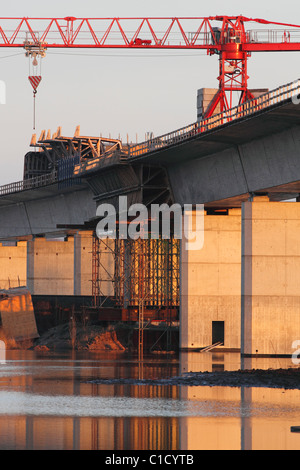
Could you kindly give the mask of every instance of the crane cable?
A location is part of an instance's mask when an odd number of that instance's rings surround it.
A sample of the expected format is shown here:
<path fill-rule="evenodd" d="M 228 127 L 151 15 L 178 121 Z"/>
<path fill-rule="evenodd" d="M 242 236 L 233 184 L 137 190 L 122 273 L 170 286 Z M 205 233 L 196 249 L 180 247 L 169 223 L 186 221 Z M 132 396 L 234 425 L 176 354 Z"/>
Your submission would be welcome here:
<path fill-rule="evenodd" d="M 41 57 L 39 63 L 38 61 L 39 53 L 37 52 L 31 52 L 29 55 L 29 59 L 33 58 L 32 65 L 30 59 L 29 62 L 29 74 L 28 78 L 33 88 L 33 128 L 35 131 L 36 111 L 36 100 L 37 88 L 40 83 L 42 78 L 41 73 Z"/>

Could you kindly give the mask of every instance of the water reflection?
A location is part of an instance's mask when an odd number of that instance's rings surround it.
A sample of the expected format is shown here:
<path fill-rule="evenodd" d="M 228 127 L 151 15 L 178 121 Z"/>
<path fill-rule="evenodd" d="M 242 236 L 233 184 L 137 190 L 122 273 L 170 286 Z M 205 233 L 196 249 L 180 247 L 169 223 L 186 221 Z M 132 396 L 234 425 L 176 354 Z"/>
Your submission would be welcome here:
<path fill-rule="evenodd" d="M 182 448 L 190 449 L 245 450 L 300 450 L 300 434 L 296 435 L 290 432 L 290 427 L 300 421 L 300 391 L 277 389 L 248 387 L 181 387 L 181 398 L 203 402 L 209 402 L 211 407 L 217 409 L 221 403 L 224 409 L 226 403 L 228 413 L 222 415 L 218 410 L 213 417 L 185 418 L 185 425 L 180 427 L 181 442 Z M 196 353 L 187 353 L 181 355 L 180 367 L 182 372 L 188 372 L 226 370 L 236 370 L 241 368 L 240 355 L 232 353 L 228 354 L 214 353 L 207 355 Z M 288 368 L 292 366 L 291 358 L 246 358 L 243 362 L 243 369 L 269 369 Z M 236 411 L 239 407 L 238 417 Z"/>
<path fill-rule="evenodd" d="M 0 449 L 13 449 L 152 450 L 243 449 L 247 450 L 266 449 L 287 450 L 300 448 L 300 434 L 290 433 L 290 427 L 300 425 L 300 390 L 236 387 L 162 386 L 155 385 L 156 378 L 177 376 L 185 372 L 228 370 L 240 369 L 240 354 L 183 353 L 178 356 L 144 356 L 142 367 L 144 378 L 153 379 L 153 384 L 141 385 L 114 383 L 95 384 L 89 381 L 96 379 L 140 378 L 141 364 L 138 358 L 122 353 L 75 353 L 71 355 L 43 354 L 30 351 L 8 351 L 5 364 L 0 365 Z M 248 363 L 248 368 L 266 368 L 291 367 L 290 360 L 256 360 Z"/>

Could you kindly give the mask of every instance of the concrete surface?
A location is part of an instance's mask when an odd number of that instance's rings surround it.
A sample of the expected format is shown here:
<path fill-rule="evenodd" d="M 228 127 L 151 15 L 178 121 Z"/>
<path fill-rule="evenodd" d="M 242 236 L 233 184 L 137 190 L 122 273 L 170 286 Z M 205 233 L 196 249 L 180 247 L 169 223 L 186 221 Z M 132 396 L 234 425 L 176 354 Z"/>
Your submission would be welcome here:
<path fill-rule="evenodd" d="M 204 215 L 204 243 L 203 248 L 197 251 L 187 251 L 183 240 L 181 258 L 181 285 L 180 320 L 181 330 L 180 347 L 184 349 L 194 349 L 206 347 L 212 344 L 212 321 L 224 321 L 225 339 L 223 348 L 240 349 L 240 299 L 241 279 L 240 275 L 241 269 L 241 213 L 239 209 L 229 210 L 229 215 Z"/>
<path fill-rule="evenodd" d="M 241 353 L 247 355 L 292 355 L 295 351 L 292 342 L 300 340 L 300 204 L 296 202 L 269 202 L 267 198 L 254 198 L 253 202 L 243 203 L 242 219 L 242 304 L 241 319 L 242 323 L 241 338 Z"/>
<path fill-rule="evenodd" d="M 0 243 L 0 289 L 6 289 L 13 288 L 26 285 L 27 273 L 26 275 L 27 263 L 27 247 L 26 242 L 21 241 L 10 246 L 6 246 Z"/>

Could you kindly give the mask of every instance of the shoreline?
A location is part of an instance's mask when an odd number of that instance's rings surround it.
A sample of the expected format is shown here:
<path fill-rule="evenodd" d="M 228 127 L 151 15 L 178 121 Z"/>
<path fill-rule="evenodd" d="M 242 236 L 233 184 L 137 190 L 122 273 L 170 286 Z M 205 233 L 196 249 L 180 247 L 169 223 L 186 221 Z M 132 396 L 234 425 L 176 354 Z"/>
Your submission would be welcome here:
<path fill-rule="evenodd" d="M 74 323 L 71 321 L 50 328 L 43 332 L 40 337 L 33 340 L 26 348 L 38 351 L 53 351 L 64 350 L 87 351 L 134 351 L 138 350 L 138 342 L 139 332 L 138 323 L 134 322 L 132 324 L 119 322 L 113 324 L 101 323 L 93 323 L 84 325 L 80 323 Z M 178 333 L 178 327 L 169 328 L 172 334 L 172 341 L 169 341 L 169 336 L 164 334 L 167 330 L 163 322 L 143 331 L 145 351 L 149 351 L 155 354 L 161 354 L 174 353 L 180 349 L 177 346 L 176 336 Z M 12 345 L 17 349 L 22 349 L 15 346 L 13 340 Z"/>
<path fill-rule="evenodd" d="M 138 330 L 136 323 L 131 325 L 120 323 L 114 325 L 96 324 L 85 325 L 69 322 L 58 325 L 47 330 L 36 339 L 18 343 L 14 340 L 7 340 L 7 350 L 20 349 L 32 350 L 44 354 L 63 351 L 112 352 L 138 352 L 133 336 L 137 334 Z M 288 390 L 300 390 L 300 365 L 291 367 L 275 369 L 242 369 L 231 371 L 224 371 L 186 372 L 181 375 L 162 379 L 142 380 L 133 379 L 95 380 L 92 383 L 101 384 L 123 384 L 169 386 L 247 387 L 278 388 Z M 174 355 L 180 352 L 179 349 L 172 348 L 168 350 L 161 344 L 155 349 L 143 351 L 146 354 L 150 353 L 154 356 L 161 355 Z M 164 331 L 162 327 L 158 326 L 151 331 L 159 337 Z"/>

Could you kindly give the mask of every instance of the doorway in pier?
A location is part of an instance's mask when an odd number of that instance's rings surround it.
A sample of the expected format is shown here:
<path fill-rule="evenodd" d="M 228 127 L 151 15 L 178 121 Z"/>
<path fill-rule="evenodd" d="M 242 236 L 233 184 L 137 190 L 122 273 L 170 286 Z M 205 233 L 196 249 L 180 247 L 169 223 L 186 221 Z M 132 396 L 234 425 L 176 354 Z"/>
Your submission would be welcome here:
<path fill-rule="evenodd" d="M 222 343 L 224 346 L 224 321 L 212 321 L 212 344 L 218 343 Z"/>

